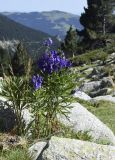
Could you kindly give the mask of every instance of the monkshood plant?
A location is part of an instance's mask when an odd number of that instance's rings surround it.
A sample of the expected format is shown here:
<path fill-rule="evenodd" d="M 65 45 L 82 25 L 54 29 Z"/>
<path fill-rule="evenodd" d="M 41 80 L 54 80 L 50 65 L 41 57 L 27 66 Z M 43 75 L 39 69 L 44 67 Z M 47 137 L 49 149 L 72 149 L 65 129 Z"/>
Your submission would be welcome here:
<path fill-rule="evenodd" d="M 75 87 L 74 79 L 75 79 L 73 74 L 70 69 L 72 66 L 71 62 L 67 59 L 66 59 L 64 54 L 63 51 L 60 55 L 57 51 L 54 51 L 50 50 L 50 47 L 53 43 L 51 39 L 49 39 L 44 42 L 44 44 L 46 47 L 46 51 L 38 61 L 37 66 L 38 64 L 38 72 L 32 77 L 32 81 L 34 88 L 33 96 L 32 98 L 34 102 L 32 106 L 33 113 L 35 118 L 34 129 L 35 136 L 40 137 L 42 136 L 45 137 L 49 136 L 54 133 L 57 123 L 57 116 L 60 114 L 67 116 L 68 112 L 69 105 L 71 102 L 72 98 L 70 94 L 71 90 Z M 42 124 L 42 133 L 41 130 L 41 125 L 39 124 Z"/>

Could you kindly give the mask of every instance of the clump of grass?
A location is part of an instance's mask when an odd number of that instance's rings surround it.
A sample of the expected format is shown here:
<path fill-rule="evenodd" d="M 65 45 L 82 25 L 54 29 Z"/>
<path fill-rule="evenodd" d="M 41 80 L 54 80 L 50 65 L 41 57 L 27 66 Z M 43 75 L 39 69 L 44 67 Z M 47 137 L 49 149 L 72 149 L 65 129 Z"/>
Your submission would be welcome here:
<path fill-rule="evenodd" d="M 0 155 L 0 160 L 31 160 L 31 158 L 28 152 L 29 151 L 22 149 L 24 150 L 20 149 L 14 149 L 12 150 L 3 152 L 5 151 L 3 151 L 0 153 L 1 157 Z"/>
<path fill-rule="evenodd" d="M 76 139 L 86 141 L 90 141 L 91 142 L 93 138 L 92 137 L 89 133 L 89 131 L 83 131 L 85 132 L 81 131 L 77 132 L 77 133 L 70 128 L 72 127 L 66 127 L 65 125 L 61 124 L 60 127 L 61 125 L 60 132 L 57 136 L 67 138 Z"/>
<path fill-rule="evenodd" d="M 107 101 L 99 101 L 98 104 L 98 108 L 95 108 L 94 114 L 103 122 L 110 128 L 111 128 L 111 129 L 114 133 L 115 135 L 115 103 L 114 103 Z"/>

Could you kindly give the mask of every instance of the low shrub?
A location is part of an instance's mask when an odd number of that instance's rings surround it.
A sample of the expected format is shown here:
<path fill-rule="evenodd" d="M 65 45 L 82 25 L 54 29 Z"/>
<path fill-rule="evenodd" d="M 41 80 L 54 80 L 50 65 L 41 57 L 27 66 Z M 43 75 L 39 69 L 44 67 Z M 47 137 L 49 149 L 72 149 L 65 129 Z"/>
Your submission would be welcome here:
<path fill-rule="evenodd" d="M 104 63 L 107 58 L 108 54 L 104 51 L 102 50 L 104 49 L 97 49 L 95 50 L 89 51 L 81 55 L 79 55 L 73 58 L 72 61 L 74 65 L 78 65 L 79 67 L 79 65 L 88 64 L 92 63 L 94 61 L 99 60 L 103 62 Z"/>

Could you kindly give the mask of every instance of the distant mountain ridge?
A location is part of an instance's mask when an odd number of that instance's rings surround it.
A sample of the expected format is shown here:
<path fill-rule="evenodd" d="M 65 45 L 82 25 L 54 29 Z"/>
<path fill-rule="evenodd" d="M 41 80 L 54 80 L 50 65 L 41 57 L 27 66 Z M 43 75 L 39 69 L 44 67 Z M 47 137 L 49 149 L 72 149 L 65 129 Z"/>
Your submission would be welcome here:
<path fill-rule="evenodd" d="M 49 35 L 41 31 L 37 31 L 25 26 L 14 21 L 5 16 L 0 14 L 0 40 L 4 42 L 5 41 L 9 41 L 9 42 L 13 40 L 16 40 L 21 41 L 30 53 L 32 55 L 34 55 L 36 51 L 40 56 L 41 51 L 40 49 L 42 45 L 43 41 L 49 37 L 51 37 L 52 38 L 55 43 L 59 43 L 58 42 L 55 37 L 52 37 Z M 38 52 L 39 49 L 39 54 Z"/>
<path fill-rule="evenodd" d="M 49 35 L 40 31 L 37 31 L 28 27 L 27 27 L 12 20 L 3 15 L 0 14 L 0 40 L 11 40 L 16 39 L 14 40 L 29 41 L 38 41 L 49 37 Z"/>
<path fill-rule="evenodd" d="M 37 12 L 24 13 L 18 12 L 3 12 L 2 14 L 15 21 L 31 28 L 36 29 L 34 30 L 39 30 L 49 34 L 53 36 L 59 35 L 60 37 L 64 37 L 66 33 L 70 26 L 71 25 L 76 28 L 78 29 L 82 29 L 82 27 L 79 21 L 79 18 L 80 16 L 69 13 L 64 12 L 55 10 L 55 11 Z"/>

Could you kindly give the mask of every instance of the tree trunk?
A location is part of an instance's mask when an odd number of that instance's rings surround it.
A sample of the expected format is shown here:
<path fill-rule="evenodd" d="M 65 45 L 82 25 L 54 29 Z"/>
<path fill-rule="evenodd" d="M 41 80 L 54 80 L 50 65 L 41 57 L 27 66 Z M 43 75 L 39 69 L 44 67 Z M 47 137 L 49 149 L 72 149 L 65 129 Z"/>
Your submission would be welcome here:
<path fill-rule="evenodd" d="M 106 31 L 106 20 L 104 15 L 103 18 L 103 27 L 102 25 L 103 29 L 103 34 L 105 37 Z"/>

